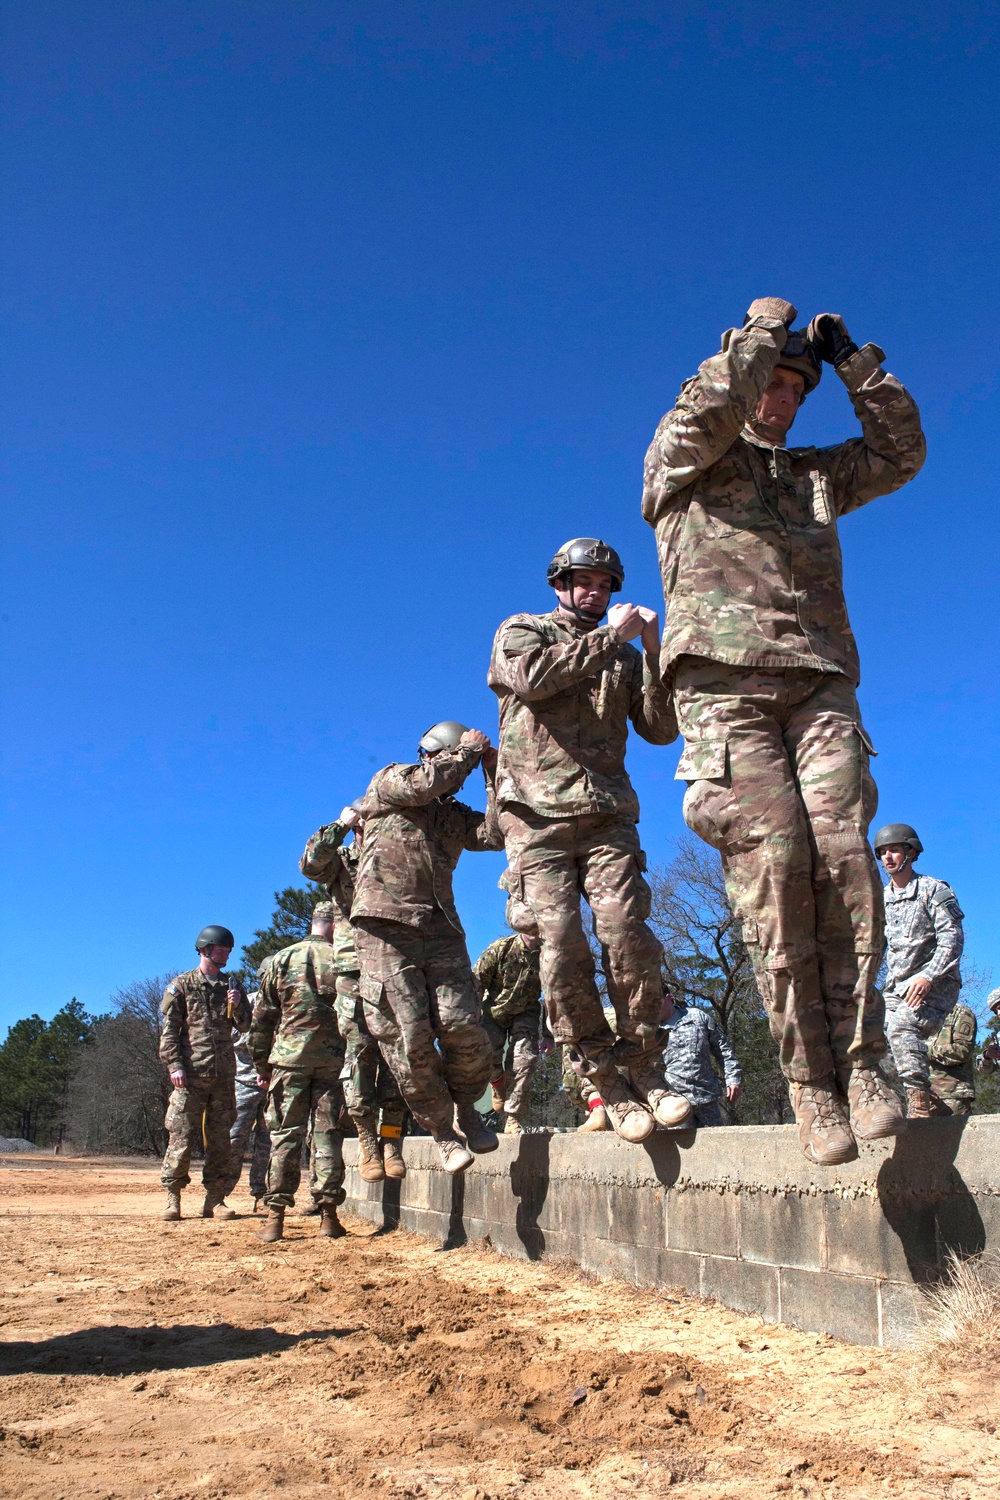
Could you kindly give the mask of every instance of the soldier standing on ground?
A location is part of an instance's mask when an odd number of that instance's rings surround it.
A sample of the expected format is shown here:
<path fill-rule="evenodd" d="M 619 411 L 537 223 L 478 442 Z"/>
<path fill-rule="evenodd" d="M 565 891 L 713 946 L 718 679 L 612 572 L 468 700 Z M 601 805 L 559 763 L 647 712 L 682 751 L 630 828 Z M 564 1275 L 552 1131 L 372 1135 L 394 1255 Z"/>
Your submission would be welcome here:
<path fill-rule="evenodd" d="M 860 669 L 844 597 L 836 518 L 900 487 L 919 471 L 926 453 L 917 407 L 902 385 L 882 368 L 883 351 L 871 343 L 858 350 L 838 315 L 820 313 L 805 331 L 790 331 L 797 310 L 779 297 L 754 301 L 741 328 L 725 333 L 720 352 L 704 362 L 660 424 L 646 458 L 642 513 L 656 533 L 667 610 L 661 660 L 686 745 L 676 775 L 689 783 L 683 810 L 689 827 L 721 852 L 730 901 L 740 921 L 777 1044 L 806 1156 L 830 1166 L 855 1158 L 856 1141 L 894 1134 L 904 1125 L 898 1101 L 882 1077 L 883 1013 L 874 984 L 884 943 L 881 882 L 865 836 L 878 801 L 856 695 Z M 786 437 L 800 403 L 818 385 L 824 362 L 832 365 L 847 389 L 862 427 L 862 436 L 824 449 L 786 449 Z"/>
<path fill-rule="evenodd" d="M 505 1133 L 521 1133 L 532 1075 L 539 1057 L 539 1027 L 541 1017 L 539 959 L 540 940 L 530 911 L 512 896 L 507 902 L 507 920 L 517 930 L 491 943 L 476 962 L 473 973 L 483 1009 L 483 1024 L 493 1049 L 491 1077 L 492 1108 L 506 1116 Z"/>
<path fill-rule="evenodd" d="M 321 1212 L 320 1235 L 334 1239 L 346 1233 L 337 1216 L 336 1207 L 344 1201 L 342 1135 L 339 1123 L 344 1100 L 340 1078 L 345 1050 L 336 1020 L 337 975 L 332 938 L 336 909 L 331 902 L 315 906 L 309 936 L 271 956 L 262 967 L 261 982 L 247 1042 L 262 1084 L 268 1085 L 268 1122 L 271 1134 L 271 1149 L 264 1200 L 270 1215 L 258 1238 L 270 1243 L 282 1239 L 285 1211 L 293 1206 L 300 1181 L 303 1143 L 312 1123 L 311 1189 Z"/>
<path fill-rule="evenodd" d="M 1000 988 L 996 988 L 987 995 L 986 1004 L 992 1014 L 991 1031 L 991 1040 L 984 1045 L 979 1066 L 983 1076 L 989 1076 L 1000 1067 L 1000 1018 Z"/>
<path fill-rule="evenodd" d="M 905 1090 L 908 1116 L 925 1119 L 936 1113 L 969 1114 L 974 1097 L 972 1062 L 978 1024 L 972 1010 L 958 1003 L 961 986 L 960 961 L 964 943 L 961 911 L 953 889 L 944 882 L 916 872 L 913 865 L 924 848 L 911 825 L 893 824 L 881 828 L 874 839 L 875 852 L 891 879 L 884 890 L 887 946 L 887 975 L 884 994 L 887 1015 L 886 1030 L 897 1072 Z"/>
<path fill-rule="evenodd" d="M 719 1101 L 724 1094 L 729 1104 L 735 1104 L 741 1092 L 742 1069 L 729 1041 L 715 1017 L 708 1011 L 696 1006 L 676 1003 L 671 993 L 665 990 L 661 1015 L 665 1047 L 664 1053 L 666 1077 L 672 1090 L 691 1104 L 694 1114 L 694 1124 L 699 1127 L 718 1127 L 726 1124 Z"/>
<path fill-rule="evenodd" d="M 433 726 L 420 741 L 418 764 L 393 764 L 376 773 L 361 802 L 364 836 L 352 912 L 359 958 L 366 1020 L 394 1074 L 409 1110 L 436 1141 L 446 1172 L 466 1171 L 475 1153 L 495 1150 L 499 1142 L 474 1106 L 489 1081 L 492 1049 L 481 1023 L 481 1008 L 452 891 L 452 874 L 463 850 L 484 851 L 502 848 L 493 800 L 492 771 L 495 756 L 487 736 L 449 720 Z M 487 813 L 478 812 L 455 799 L 455 794 L 480 761 L 487 781 Z"/>
<path fill-rule="evenodd" d="M 323 885 L 338 912 L 333 935 L 334 959 L 337 970 L 337 1008 L 339 1027 L 345 1046 L 345 1063 L 342 1077 L 347 1111 L 357 1128 L 360 1147 L 358 1169 L 363 1180 L 401 1179 L 407 1174 L 401 1147 L 406 1107 L 390 1068 L 385 1062 L 365 1020 L 360 987 L 360 964 L 350 915 L 363 836 L 363 823 L 356 806 L 344 807 L 337 822 L 321 827 L 309 840 L 299 863 L 301 873 Z M 344 843 L 352 827 L 355 835 L 352 844 Z"/>
<path fill-rule="evenodd" d="M 168 1069 L 173 1087 L 164 1122 L 169 1135 L 161 1179 L 168 1192 L 167 1221 L 181 1218 L 180 1193 L 190 1183 L 189 1168 L 194 1145 L 200 1138 L 204 1147 L 203 1183 L 205 1188 L 202 1216 L 232 1219 L 236 1216 L 224 1203 L 230 1157 L 230 1132 L 235 1116 L 235 1063 L 233 1035 L 249 1028 L 251 1010 L 239 982 L 222 972 L 236 943 L 232 932 L 222 926 L 207 926 L 196 939 L 199 967 L 181 974 L 168 985 L 161 1003 L 162 1027 L 158 1054 Z"/>
<path fill-rule="evenodd" d="M 270 1136 L 265 1119 L 267 1092 L 258 1082 L 257 1067 L 248 1051 L 246 1034 L 237 1037 L 235 1043 L 236 1072 L 235 1079 L 235 1118 L 230 1134 L 230 1159 L 229 1172 L 223 1196 L 227 1199 L 235 1189 L 242 1175 L 245 1154 L 252 1141 L 249 1175 L 249 1187 L 255 1214 L 266 1189 L 266 1173 L 270 1150 Z M 253 994 L 247 997 L 251 1008 L 257 995 Z"/>
<path fill-rule="evenodd" d="M 647 924 L 651 899 L 637 829 L 639 803 L 624 766 L 629 723 L 652 744 L 669 744 L 677 734 L 669 693 L 659 677 L 659 624 L 655 612 L 622 603 L 607 611 L 611 594 L 620 590 L 625 576 L 617 552 L 595 538 L 577 538 L 563 546 L 550 563 L 546 580 L 555 589 L 558 606 L 551 614 L 516 614 L 501 625 L 494 642 L 487 681 L 501 700 L 496 800 L 515 894 L 530 907 L 542 939 L 540 967 L 550 1031 L 557 1042 L 568 1045 L 573 1068 L 598 1091 L 615 1130 L 626 1140 L 641 1141 L 659 1124 L 674 1125 L 690 1114 L 689 1106 L 667 1092 L 657 1034 L 662 993 L 661 946 Z M 581 893 L 590 905 L 617 1029 L 613 1032 L 602 1008 L 580 908 Z M 626 1069 L 628 1084 L 617 1074 L 616 1061 Z M 643 653 L 626 643 L 641 637 Z"/>

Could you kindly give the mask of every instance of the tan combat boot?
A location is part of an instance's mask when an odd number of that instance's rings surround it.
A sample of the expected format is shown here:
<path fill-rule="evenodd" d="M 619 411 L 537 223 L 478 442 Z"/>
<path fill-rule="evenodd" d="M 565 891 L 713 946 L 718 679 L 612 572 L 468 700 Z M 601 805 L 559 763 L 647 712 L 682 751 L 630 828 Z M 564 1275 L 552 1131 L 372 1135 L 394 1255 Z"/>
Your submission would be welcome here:
<path fill-rule="evenodd" d="M 407 1170 L 401 1147 L 401 1141 L 398 1137 L 382 1136 L 383 1164 L 386 1179 L 401 1180 L 407 1176 Z"/>
<path fill-rule="evenodd" d="M 258 1239 L 265 1243 L 272 1243 L 283 1239 L 284 1213 L 284 1207 L 270 1207 L 267 1220 L 257 1235 Z"/>
<path fill-rule="evenodd" d="M 611 1127 L 607 1112 L 602 1102 L 596 1100 L 588 1108 L 588 1118 L 578 1129 L 578 1133 L 610 1131 Z"/>
<path fill-rule="evenodd" d="M 499 1142 L 497 1134 L 486 1125 L 483 1117 L 473 1104 L 463 1104 L 456 1107 L 456 1120 L 458 1128 L 465 1137 L 469 1149 L 476 1154 L 484 1154 L 498 1149 Z"/>
<path fill-rule="evenodd" d="M 495 1113 L 499 1113 L 503 1112 L 505 1100 L 504 1078 L 501 1078 L 491 1083 L 491 1108 Z"/>
<path fill-rule="evenodd" d="M 517 1135 L 524 1133 L 522 1125 L 515 1115 L 511 1114 L 506 1114 L 504 1124 L 504 1134 Z"/>
<path fill-rule="evenodd" d="M 613 1130 L 623 1139 L 632 1143 L 640 1143 L 655 1131 L 655 1122 L 650 1111 L 632 1095 L 621 1081 L 617 1081 L 609 1086 L 602 1086 L 602 1101 Z"/>
<path fill-rule="evenodd" d="M 890 1088 L 877 1067 L 854 1067 L 851 1072 L 847 1089 L 851 1127 L 856 1139 L 873 1140 L 897 1135 L 905 1129 L 906 1122 L 900 1100 Z"/>
<path fill-rule="evenodd" d="M 450 1176 L 465 1172 L 474 1160 L 472 1153 L 453 1131 L 446 1131 L 434 1138 L 445 1170 Z"/>
<path fill-rule="evenodd" d="M 168 1198 L 167 1207 L 163 1215 L 163 1219 L 170 1222 L 179 1221 L 181 1217 L 181 1211 L 180 1190 L 168 1190 Z"/>
<path fill-rule="evenodd" d="M 660 1056 L 645 1058 L 628 1068 L 631 1090 L 646 1104 L 656 1123 L 665 1128 L 679 1128 L 693 1119 L 694 1111 L 689 1102 L 669 1090 L 664 1076 Z"/>
<path fill-rule="evenodd" d="M 817 1082 L 804 1084 L 789 1083 L 789 1093 L 798 1126 L 800 1142 L 805 1156 L 817 1165 L 832 1166 L 843 1164 L 858 1158 L 857 1146 L 841 1101 L 833 1086 L 834 1079 L 830 1077 Z"/>
<path fill-rule="evenodd" d="M 202 1216 L 206 1218 L 212 1218 L 220 1220 L 234 1220 L 237 1216 L 235 1211 L 228 1207 L 218 1193 L 207 1190 L 202 1209 Z"/>
<path fill-rule="evenodd" d="M 381 1181 L 385 1175 L 382 1157 L 378 1140 L 371 1126 L 366 1122 L 356 1121 L 359 1145 L 358 1172 L 363 1181 L 370 1182 Z"/>
<path fill-rule="evenodd" d="M 930 1119 L 934 1113 L 932 1093 L 929 1088 L 905 1086 L 907 1115 L 909 1119 Z"/>
<path fill-rule="evenodd" d="M 340 1223 L 335 1205 L 324 1203 L 321 1207 L 321 1220 L 318 1233 L 320 1237 L 325 1237 L 333 1239 L 343 1237 L 347 1234 L 346 1228 Z"/>

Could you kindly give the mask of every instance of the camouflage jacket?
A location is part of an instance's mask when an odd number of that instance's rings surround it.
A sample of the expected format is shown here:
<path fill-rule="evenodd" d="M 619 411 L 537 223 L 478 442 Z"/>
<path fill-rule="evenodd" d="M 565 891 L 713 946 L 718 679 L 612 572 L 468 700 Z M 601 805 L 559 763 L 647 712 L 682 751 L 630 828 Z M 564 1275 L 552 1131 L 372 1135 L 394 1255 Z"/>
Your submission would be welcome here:
<path fill-rule="evenodd" d="M 263 968 L 260 987 L 247 1042 L 249 1050 L 259 1070 L 271 1067 L 310 1070 L 341 1066 L 345 1050 L 338 1027 L 335 1004 L 337 971 L 332 943 L 322 937 L 311 935 L 271 956 Z"/>
<path fill-rule="evenodd" d="M 378 772 L 366 790 L 361 809 L 365 827 L 351 916 L 377 918 L 426 929 L 442 918 L 459 934 L 464 934 L 454 903 L 451 877 L 463 850 L 501 850 L 504 842 L 497 823 L 493 789 L 488 779 L 487 813 L 477 812 L 452 796 L 480 760 L 480 752 L 468 744 L 415 765 L 393 764 Z"/>
<path fill-rule="evenodd" d="M 336 821 L 320 828 L 309 840 L 299 863 L 300 872 L 324 886 L 332 903 L 337 907 L 339 917 L 335 924 L 333 940 L 335 962 L 339 972 L 357 974 L 360 969 L 350 915 L 354 896 L 355 878 L 360 856 L 360 846 L 356 838 L 352 845 L 343 846 L 349 830 L 346 824 Z"/>
<path fill-rule="evenodd" d="M 918 409 L 901 383 L 881 368 L 882 350 L 868 343 L 836 369 L 850 393 L 863 436 L 821 449 L 770 447 L 745 426 L 770 378 L 786 339 L 785 329 L 768 318 L 756 318 L 746 327 L 725 333 L 720 352 L 704 362 L 682 389 L 676 406 L 662 419 L 646 457 L 642 512 L 656 534 L 667 611 L 661 661 L 666 676 L 679 656 L 687 654 L 735 665 L 839 671 L 857 685 L 860 663 L 844 600 L 837 518 L 901 487 L 918 472 L 926 455 Z"/>
<path fill-rule="evenodd" d="M 884 891 L 887 948 L 887 973 L 885 989 L 888 994 L 903 994 L 913 979 L 923 976 L 932 982 L 932 989 L 925 1003 L 943 1003 L 956 997 L 961 984 L 959 963 L 964 946 L 963 915 L 952 888 L 944 882 L 919 873 L 901 889 L 889 882 Z"/>
<path fill-rule="evenodd" d="M 624 767 L 629 720 L 642 737 L 654 744 L 668 744 L 678 736 L 671 695 L 660 679 L 659 666 L 631 645 L 621 643 L 609 624 L 587 630 L 557 611 L 543 615 L 517 614 L 500 625 L 493 647 L 487 682 L 499 697 L 500 735 L 496 781 L 497 804 L 520 803 L 549 818 L 617 812 L 638 821 L 639 802 Z"/>
<path fill-rule="evenodd" d="M 670 1089 L 694 1105 L 708 1104 L 717 1101 L 728 1086 L 739 1086 L 742 1081 L 742 1069 L 729 1042 L 714 1016 L 694 1005 L 677 1005 L 670 1021 L 661 1023 L 659 1039 L 664 1046 L 665 1072 Z M 718 1073 L 713 1065 L 713 1056 L 718 1065 Z"/>
<path fill-rule="evenodd" d="M 533 1010 L 540 1015 L 541 987 L 539 965 L 540 949 L 526 949 L 517 933 L 495 940 L 482 954 L 474 967 L 473 973 L 484 1011 L 498 1026 L 505 1027 L 516 1017 Z"/>
<path fill-rule="evenodd" d="M 214 981 L 197 968 L 179 975 L 167 986 L 160 1005 L 163 1018 L 158 1054 L 170 1072 L 182 1070 L 191 1077 L 203 1079 L 235 1077 L 234 1033 L 244 1032 L 250 1024 L 251 1010 L 241 986 L 239 1000 L 231 1016 L 228 1005 L 229 977 L 223 973 Z"/>
<path fill-rule="evenodd" d="M 263 1092 L 257 1084 L 257 1067 L 249 1051 L 247 1044 L 247 1034 L 243 1033 L 236 1038 L 234 1046 L 236 1067 L 236 1082 L 241 1088 L 255 1091 L 259 1093 Z"/>

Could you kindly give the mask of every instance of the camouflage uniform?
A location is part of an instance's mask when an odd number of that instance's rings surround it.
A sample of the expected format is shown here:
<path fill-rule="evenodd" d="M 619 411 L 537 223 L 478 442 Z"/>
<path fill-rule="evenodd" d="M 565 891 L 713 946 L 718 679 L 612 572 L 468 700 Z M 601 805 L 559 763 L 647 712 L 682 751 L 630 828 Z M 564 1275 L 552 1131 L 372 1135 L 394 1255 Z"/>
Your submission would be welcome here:
<path fill-rule="evenodd" d="M 837 517 L 898 488 L 918 472 L 926 452 L 916 406 L 901 384 L 881 368 L 882 350 L 867 344 L 837 367 L 862 425 L 862 437 L 822 449 L 772 447 L 750 425 L 785 343 L 786 329 L 771 317 L 759 316 L 724 335 L 721 352 L 704 362 L 658 427 L 646 459 L 642 515 L 655 528 L 666 603 L 661 668 L 673 677 L 677 717 L 686 744 L 676 775 L 689 783 L 683 811 L 689 827 L 721 852 L 731 902 L 742 926 L 787 1078 L 802 1084 L 873 1065 L 884 1050 L 882 1009 L 874 985 L 884 940 L 880 880 L 866 836 L 877 799 L 867 762 L 872 751 L 857 708 L 858 656 L 843 596 Z"/>
<path fill-rule="evenodd" d="M 726 1123 L 719 1102 L 727 1087 L 739 1087 L 742 1082 L 742 1069 L 727 1037 L 712 1014 L 696 1006 L 676 1005 L 673 1016 L 662 1024 L 666 1077 L 672 1091 L 690 1102 L 694 1109 L 696 1126 L 721 1126 Z M 719 1072 L 712 1065 L 713 1056 L 718 1065 Z"/>
<path fill-rule="evenodd" d="M 509 862 L 508 888 L 532 909 L 542 940 L 540 972 L 550 1030 L 556 1041 L 570 1046 L 573 1067 L 599 1089 L 616 1077 L 613 1054 L 629 1064 L 654 1051 L 662 992 L 661 946 L 647 924 L 651 899 L 637 829 L 639 804 L 624 767 L 629 720 L 650 743 L 666 744 L 676 737 L 676 721 L 656 663 L 619 639 L 610 624 L 588 629 L 557 612 L 543 615 L 516 614 L 501 625 L 494 642 L 488 680 L 500 701 L 500 740 L 496 778 L 500 822 Z M 594 962 L 580 916 L 581 891 L 591 906 L 619 1040 L 607 1022 L 597 991 Z"/>
<path fill-rule="evenodd" d="M 312 1124 L 311 1188 L 316 1203 L 335 1205 L 343 1201 L 342 1133 L 338 1125 L 344 1099 L 340 1079 L 345 1050 L 336 1019 L 336 970 L 333 945 L 315 933 L 276 954 L 264 966 L 247 1045 L 260 1072 L 271 1072 L 268 1118 L 272 1141 L 264 1201 L 270 1209 L 291 1208 L 300 1181 L 302 1149 L 311 1120 Z"/>
<path fill-rule="evenodd" d="M 270 1135 L 266 1122 L 267 1090 L 257 1085 L 257 1070 L 246 1044 L 246 1035 L 237 1038 L 235 1045 L 236 1070 L 235 1083 L 235 1120 L 230 1132 L 230 1154 L 229 1173 L 223 1197 L 229 1197 L 241 1178 L 247 1146 L 253 1140 L 249 1173 L 249 1192 L 256 1201 L 263 1198 L 266 1188 L 266 1175 L 270 1149 Z"/>
<path fill-rule="evenodd" d="M 224 1198 L 230 1162 L 230 1131 L 235 1115 L 235 1060 L 232 1034 L 246 1030 L 250 1023 L 250 1008 L 242 991 L 231 1014 L 228 999 L 230 980 L 224 973 L 213 981 L 198 968 L 181 974 L 168 985 L 160 1005 L 163 1018 L 158 1054 L 170 1073 L 182 1071 L 186 1074 L 186 1087 L 172 1089 L 164 1122 L 169 1136 L 160 1179 L 169 1191 L 180 1191 L 190 1183 L 189 1169 L 192 1152 L 200 1136 L 204 1147 L 203 1182 L 207 1192 Z"/>
<path fill-rule="evenodd" d="M 960 960 L 964 944 L 961 910 L 951 886 L 924 874 L 917 874 L 901 889 L 890 882 L 884 890 L 888 969 L 884 992 L 887 1017 L 886 1030 L 900 1082 L 910 1088 L 933 1088 L 935 1094 L 953 1096 L 958 1100 L 974 1098 L 971 1068 L 972 1045 L 968 1050 L 968 1076 L 953 1077 L 942 1068 L 936 1068 L 933 1083 L 928 1054 L 928 1039 L 937 1035 L 957 1003 L 961 987 Z M 932 988 L 916 1011 L 906 1005 L 903 998 L 912 980 L 922 977 L 931 981 Z"/>
<path fill-rule="evenodd" d="M 299 863 L 303 874 L 323 885 L 338 912 L 333 935 L 334 959 L 337 970 L 337 1021 L 345 1046 L 345 1064 L 341 1075 L 347 1111 L 353 1119 L 380 1133 L 383 1138 L 398 1140 L 402 1135 L 407 1110 L 395 1080 L 369 1030 L 365 1017 L 359 982 L 360 966 L 350 914 L 354 898 L 355 880 L 361 849 L 357 835 L 351 846 L 343 843 L 350 829 L 337 820 L 319 829 L 309 840 Z"/>
<path fill-rule="evenodd" d="M 452 891 L 452 873 L 463 850 L 498 850 L 502 845 L 489 786 L 487 814 L 477 812 L 452 797 L 481 758 L 473 745 L 461 745 L 416 765 L 394 764 L 376 773 L 360 806 L 365 828 L 352 914 L 361 966 L 361 987 L 367 1024 L 391 1067 L 407 1105 L 419 1123 L 436 1136 L 452 1129 L 455 1105 L 474 1104 L 488 1084 L 492 1050 L 481 1024 L 481 1008 Z"/>
<path fill-rule="evenodd" d="M 496 940 L 481 955 L 472 971 L 483 1008 L 483 1024 L 493 1048 L 491 1081 L 503 1080 L 506 1114 L 517 1118 L 526 1106 L 531 1077 L 539 1056 L 539 1033 L 541 984 L 539 970 L 539 950 L 526 948 L 519 935 L 515 933 Z"/>

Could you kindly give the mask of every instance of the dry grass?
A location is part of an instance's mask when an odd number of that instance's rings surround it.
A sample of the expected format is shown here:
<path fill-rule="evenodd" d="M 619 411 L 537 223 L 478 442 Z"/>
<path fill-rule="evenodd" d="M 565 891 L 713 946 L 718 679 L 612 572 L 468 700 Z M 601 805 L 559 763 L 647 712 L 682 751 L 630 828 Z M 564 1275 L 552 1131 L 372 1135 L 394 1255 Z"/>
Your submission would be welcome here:
<path fill-rule="evenodd" d="M 954 1252 L 949 1252 L 945 1278 L 927 1297 L 929 1313 L 921 1341 L 922 1351 L 939 1362 L 947 1362 L 956 1355 L 967 1361 L 971 1358 L 996 1362 L 1000 1357 L 1000 1259 L 992 1253 L 965 1259 Z"/>

